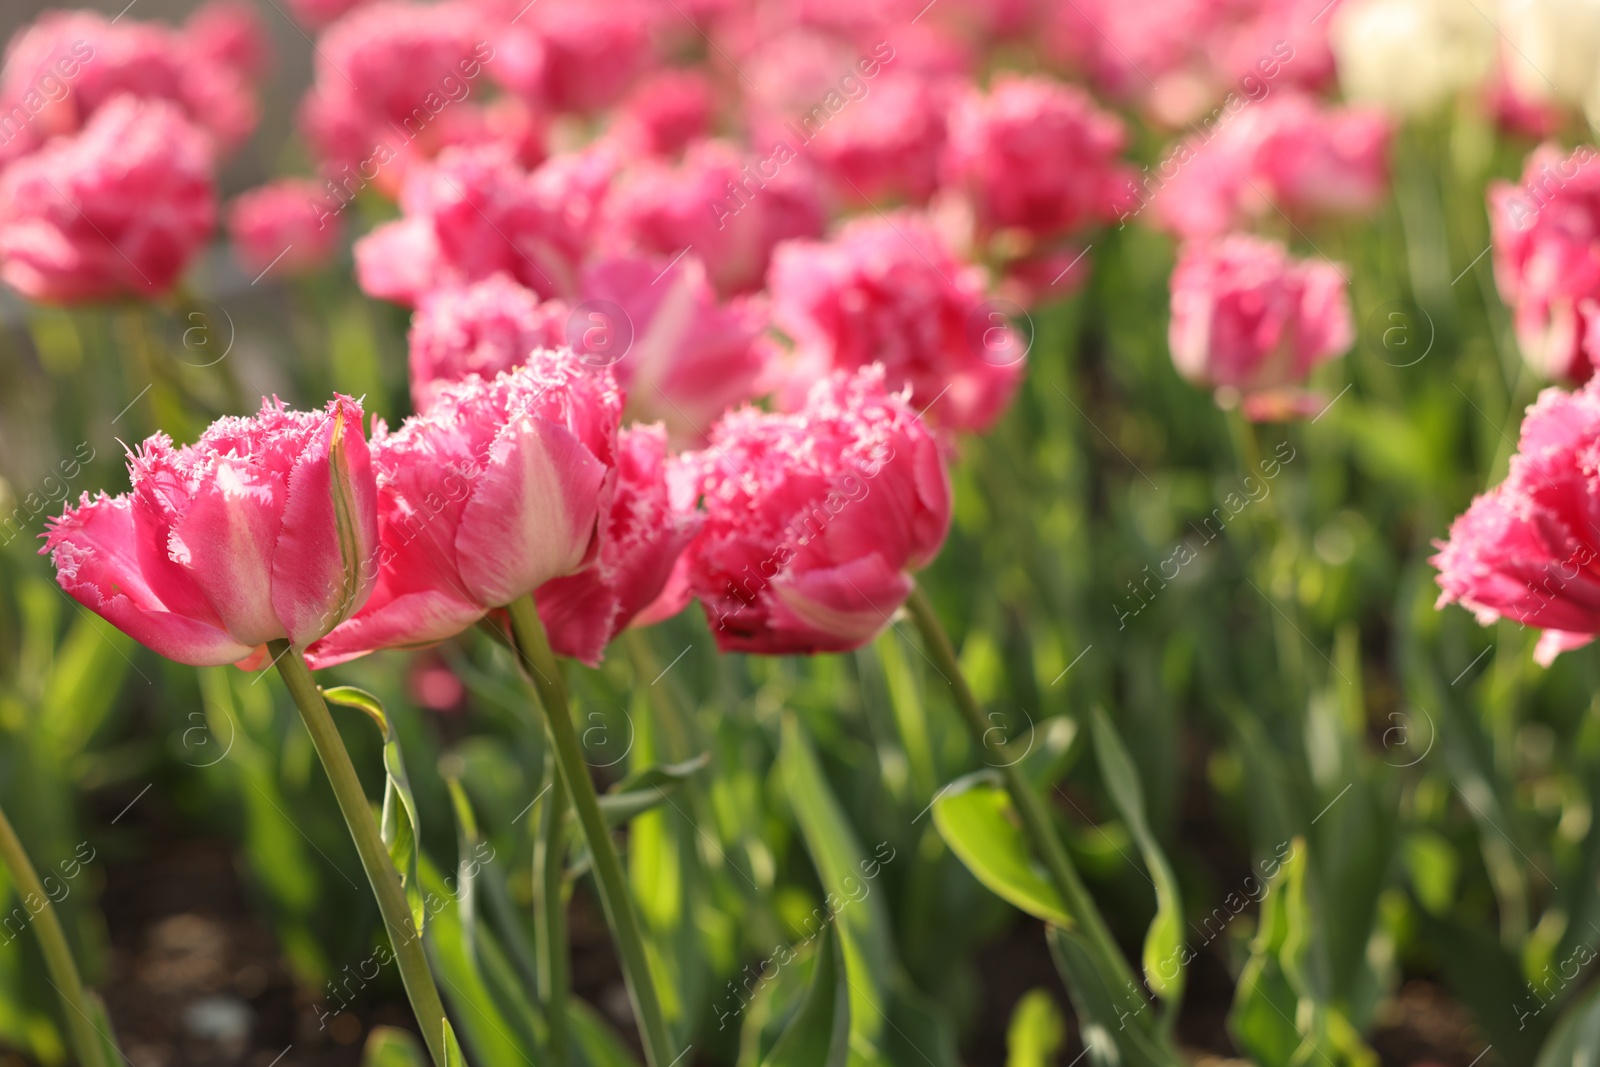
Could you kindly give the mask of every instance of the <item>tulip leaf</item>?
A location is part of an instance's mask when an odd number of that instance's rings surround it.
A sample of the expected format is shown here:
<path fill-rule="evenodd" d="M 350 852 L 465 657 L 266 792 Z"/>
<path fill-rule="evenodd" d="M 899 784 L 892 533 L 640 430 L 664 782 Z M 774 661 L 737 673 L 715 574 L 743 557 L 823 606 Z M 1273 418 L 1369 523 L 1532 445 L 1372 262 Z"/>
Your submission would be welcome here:
<path fill-rule="evenodd" d="M 615 827 L 662 803 L 689 778 L 710 763 L 710 753 L 706 752 L 693 759 L 674 764 L 650 766 L 627 776 L 598 798 L 602 812 L 610 826 Z"/>
<path fill-rule="evenodd" d="M 1074 925 L 1065 905 L 1028 849 L 1008 794 L 993 783 L 992 772 L 982 771 L 955 781 L 942 792 L 933 804 L 933 818 L 940 835 L 977 880 L 992 892 L 1020 910 L 1054 925 L 1068 927 Z"/>
<path fill-rule="evenodd" d="M 1171 1053 L 1164 1053 L 1149 1033 L 1152 1028 L 1148 1002 L 1143 993 L 1131 980 L 1121 989 L 1110 988 L 1080 932 L 1050 926 L 1047 937 L 1052 957 L 1068 991 L 1077 1015 L 1089 1062 L 1094 1067 L 1169 1067 L 1174 1061 Z"/>
<path fill-rule="evenodd" d="M 1535 1067 L 1576 1067 L 1596 1064 L 1596 1050 L 1600 1050 L 1600 986 L 1594 986 L 1572 1003 L 1564 1012 L 1540 1051 Z"/>
<path fill-rule="evenodd" d="M 415 1037 L 405 1030 L 387 1026 L 379 1026 L 373 1028 L 363 1051 L 361 1067 L 430 1067 L 426 1053 Z"/>
<path fill-rule="evenodd" d="M 1097 763 L 1111 797 L 1139 848 L 1155 887 L 1157 911 L 1146 933 L 1142 961 L 1146 984 L 1169 1004 L 1177 1002 L 1183 991 L 1183 919 L 1177 879 L 1147 820 L 1140 774 L 1106 713 L 1098 707 L 1092 711 L 1091 726 Z"/>
<path fill-rule="evenodd" d="M 822 929 L 814 956 L 812 976 L 803 1001 L 762 1063 L 760 1067 L 845 1067 L 848 1060 L 850 1023 L 849 988 L 844 978 L 844 960 L 839 941 L 830 926 Z"/>
<path fill-rule="evenodd" d="M 1006 1067 L 1048 1067 L 1065 1045 L 1067 1034 L 1066 1024 L 1055 1001 L 1046 989 L 1036 988 L 1025 994 L 1017 1003 L 1008 1026 Z"/>
<path fill-rule="evenodd" d="M 638 1061 L 622 1038 L 616 1034 L 610 1025 L 595 1009 L 579 998 L 573 997 L 568 1002 L 567 1013 L 578 1059 L 587 1067 L 638 1067 Z"/>
<path fill-rule="evenodd" d="M 426 914 L 418 870 L 419 840 L 420 836 L 417 806 L 409 783 L 398 736 L 379 699 L 367 691 L 351 686 L 340 686 L 322 689 L 323 697 L 330 703 L 359 710 L 367 714 L 383 733 L 383 759 L 386 775 L 385 791 L 381 821 L 382 838 L 401 880 L 417 931 L 423 931 Z"/>
<path fill-rule="evenodd" d="M 467 1067 L 466 1060 L 447 1016 L 441 1020 L 446 1059 L 445 1067 Z"/>

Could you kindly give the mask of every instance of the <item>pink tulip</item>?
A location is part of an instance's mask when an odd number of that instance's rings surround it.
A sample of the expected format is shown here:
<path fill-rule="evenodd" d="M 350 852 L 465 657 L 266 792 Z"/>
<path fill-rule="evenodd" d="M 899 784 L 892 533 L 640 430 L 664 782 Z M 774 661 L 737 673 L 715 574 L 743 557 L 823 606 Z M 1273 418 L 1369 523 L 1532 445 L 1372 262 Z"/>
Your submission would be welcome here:
<path fill-rule="evenodd" d="M 585 269 L 581 283 L 582 297 L 566 339 L 590 362 L 609 362 L 628 395 L 628 408 L 636 418 L 665 422 L 675 441 L 702 444 L 707 430 L 724 411 L 755 396 L 768 362 L 770 346 L 761 336 L 768 322 L 764 299 L 740 296 L 721 304 L 697 255 L 686 254 L 673 263 L 622 256 L 604 257 Z"/>
<path fill-rule="evenodd" d="M 624 156 L 675 156 L 694 141 L 705 137 L 710 129 L 716 108 L 716 87 L 707 75 L 697 70 L 674 68 L 661 71 L 640 83 L 621 106 L 615 119 L 611 134 Z"/>
<path fill-rule="evenodd" d="M 721 650 L 781 654 L 845 651 L 862 646 L 882 631 L 913 588 L 910 572 L 930 563 L 942 544 L 950 522 L 950 489 L 940 445 L 902 394 L 887 392 L 881 367 L 819 381 L 800 412 L 784 416 L 746 407 L 728 415 L 712 433 L 710 448 L 685 460 L 706 509 L 705 526 L 686 550 L 690 586 L 703 605 Z"/>
<path fill-rule="evenodd" d="M 577 292 L 579 267 L 591 246 L 601 204 L 607 192 L 614 166 L 608 150 L 596 149 L 553 157 L 530 174 L 516 164 L 507 145 L 446 149 L 433 164 L 417 168 L 407 176 L 401 200 L 405 218 L 382 225 L 355 244 L 358 283 L 370 295 L 410 305 L 431 289 L 469 283 L 503 272 L 544 297 L 570 297 Z"/>
<path fill-rule="evenodd" d="M 1117 157 L 1128 141 L 1120 119 L 1098 108 L 1083 90 L 1039 76 L 1001 75 L 985 95 L 972 90 L 958 102 L 951 113 L 946 166 L 947 179 L 971 198 L 980 233 L 1014 228 L 1039 241 L 1070 233 L 1089 225 L 1116 217 L 1132 172 Z"/>
<path fill-rule="evenodd" d="M 441 641 L 470 626 L 487 612 L 593 563 L 600 545 L 599 520 L 608 513 L 615 477 L 621 396 L 609 372 L 588 367 L 569 351 L 547 351 L 490 380 L 473 377 L 440 392 L 426 412 L 411 417 L 392 435 L 380 424 L 373 434 L 373 462 L 377 472 L 380 546 L 376 587 L 365 607 L 309 651 L 314 666 L 338 662 L 382 648 L 421 646 Z"/>
<path fill-rule="evenodd" d="M 1584 144 L 1564 159 L 1559 148 L 1549 143 L 1535 150 L 1527 160 L 1521 185 L 1491 182 L 1488 195 L 1495 273 L 1501 296 L 1512 309 L 1517 336 L 1525 359 L 1545 378 L 1580 383 L 1592 376 L 1594 364 L 1583 349 L 1583 318 L 1587 303 L 1600 299 L 1600 168 L 1595 149 Z"/>
<path fill-rule="evenodd" d="M 691 599 L 685 576 L 677 566 L 683 551 L 700 526 L 701 516 L 690 506 L 674 507 L 668 484 L 667 436 L 660 424 L 631 426 L 619 434 L 616 489 L 607 515 L 601 520 L 599 553 L 594 564 L 576 574 L 547 582 L 536 592 L 536 601 L 554 651 L 596 666 L 606 645 L 631 623 L 645 625 L 676 615 Z"/>
<path fill-rule="evenodd" d="M 0 277 L 33 301 L 72 303 L 132 294 L 151 299 L 168 291 L 212 232 L 217 210 L 210 141 L 170 103 L 124 96 L 99 109 L 81 133 L 53 140 L 40 150 L 17 161 L 0 174 Z"/>
<path fill-rule="evenodd" d="M 383 177 L 391 189 L 399 180 L 390 161 L 397 156 L 414 155 L 409 146 L 434 138 L 443 115 L 484 92 L 496 54 L 489 27 L 478 10 L 465 0 L 434 4 L 411 3 L 406 0 L 384 0 L 357 8 L 324 31 L 316 48 L 316 80 L 301 106 L 300 124 L 328 173 L 335 174 L 348 167 L 351 181 L 363 184 Z"/>
<path fill-rule="evenodd" d="M 20 106 L 29 114 L 41 142 L 52 135 L 74 133 L 85 127 L 97 112 L 115 98 L 124 95 L 174 104 L 186 118 L 211 136 L 220 155 L 235 149 L 250 135 L 258 120 L 258 107 L 249 86 L 250 72 L 224 63 L 184 33 L 164 26 L 129 19 L 115 24 L 95 12 L 51 10 L 15 37 L 7 47 L 4 67 L 0 74 L 0 103 L 8 114 Z"/>
<path fill-rule="evenodd" d="M 251 84 L 259 83 L 271 62 L 272 52 L 269 36 L 258 9 L 245 0 L 209 0 L 191 14 L 185 24 L 184 35 L 191 48 L 202 57 L 222 67 L 234 70 Z"/>
<path fill-rule="evenodd" d="M 838 370 L 851 371 L 881 362 L 890 388 L 911 387 L 911 402 L 940 425 L 963 430 L 985 430 L 1002 414 L 1022 378 L 1026 343 L 998 310 L 985 302 L 982 271 L 959 261 L 923 216 L 904 212 L 891 217 L 864 216 L 846 225 L 837 238 L 828 242 L 794 241 L 778 248 L 769 277 L 774 325 L 795 340 L 781 397 L 788 407 L 798 404 L 814 383 Z"/>
<path fill-rule="evenodd" d="M 1355 339 L 1345 279 L 1336 265 L 1322 260 L 1293 260 L 1281 244 L 1243 234 L 1184 247 L 1171 279 L 1170 347 L 1177 369 L 1192 382 L 1251 400 L 1245 411 L 1285 410 L 1284 406 L 1261 399 L 1300 385 L 1317 365 L 1344 353 Z"/>
<path fill-rule="evenodd" d="M 821 168 L 833 178 L 835 194 L 844 201 L 875 203 L 890 199 L 924 205 L 937 187 L 941 159 L 946 143 L 946 113 L 950 92 L 941 84 L 918 76 L 884 74 L 870 84 L 870 92 L 855 106 L 845 108 L 818 131 L 807 145 Z"/>
<path fill-rule="evenodd" d="M 530 7 L 525 0 L 488 0 L 482 5 L 502 44 L 505 62 L 492 68 L 492 75 L 506 87 L 538 105 L 555 111 L 592 112 L 618 102 L 650 60 L 650 31 L 662 16 L 658 7 L 640 0 L 612 0 L 602 5 L 583 0 L 542 0 Z"/>
<path fill-rule="evenodd" d="M 240 195 L 228 211 L 228 227 L 235 254 L 245 272 L 255 279 L 270 270 L 276 275 L 296 275 L 311 272 L 325 265 L 336 252 L 342 232 L 336 217 L 330 217 L 324 204 L 324 187 L 309 179 L 283 178 Z"/>
<path fill-rule="evenodd" d="M 534 351 L 563 346 L 570 310 L 562 301 L 546 301 L 502 273 L 464 287 L 437 290 L 424 297 L 413 317 L 409 338 L 410 375 L 413 407 L 424 412 L 443 390 L 473 374 L 489 379 L 525 363 Z"/>
<path fill-rule="evenodd" d="M 820 236 L 826 219 L 814 176 L 804 159 L 787 146 L 769 156 L 747 156 L 731 144 L 708 140 L 690 146 L 681 165 L 672 167 L 658 160 L 642 160 L 620 179 L 606 210 L 611 240 L 624 250 L 671 258 L 689 247 L 703 260 L 716 287 L 723 294 L 747 293 L 759 289 L 774 248 L 784 239 Z"/>
<path fill-rule="evenodd" d="M 1309 96 L 1285 91 L 1219 119 L 1214 130 L 1192 136 L 1166 155 L 1140 196 L 1154 199 L 1154 218 L 1160 226 L 1184 238 L 1213 238 L 1277 210 L 1297 218 L 1326 214 L 1358 217 L 1377 209 L 1388 190 L 1388 150 L 1393 124 L 1383 111 L 1364 107 L 1323 107 Z"/>
<path fill-rule="evenodd" d="M 252 657 L 270 640 L 284 639 L 301 648 L 326 634 L 362 605 L 372 588 L 378 545 L 375 484 L 358 401 L 340 396 L 318 413 L 290 411 L 277 401 L 265 401 L 258 416 L 217 420 L 194 445 L 175 448 L 165 434 L 152 435 L 129 460 L 132 491 L 115 497 L 83 498 L 51 523 L 46 545 L 64 591 L 129 635 L 170 659 L 197 666 L 229 664 Z"/>
<path fill-rule="evenodd" d="M 1506 480 L 1481 496 L 1452 524 L 1448 541 L 1436 543 L 1441 551 L 1430 561 L 1439 571 L 1439 606 L 1459 601 L 1485 626 L 1503 617 L 1544 630 L 1536 650 L 1537 661 L 1547 666 L 1558 653 L 1587 644 L 1600 629 L 1600 500 L 1594 481 L 1594 457 L 1600 446 L 1600 385 L 1593 379 L 1575 393 L 1549 388 L 1528 409 Z"/>

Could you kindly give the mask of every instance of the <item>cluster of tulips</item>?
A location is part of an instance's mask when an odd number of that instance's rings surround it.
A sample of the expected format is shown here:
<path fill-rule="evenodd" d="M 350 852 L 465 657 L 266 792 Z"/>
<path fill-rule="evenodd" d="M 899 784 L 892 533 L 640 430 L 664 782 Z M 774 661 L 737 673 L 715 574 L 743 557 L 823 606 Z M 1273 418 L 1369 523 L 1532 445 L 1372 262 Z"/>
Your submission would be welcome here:
<path fill-rule="evenodd" d="M 396 200 L 400 213 L 354 240 L 354 274 L 366 295 L 409 307 L 412 415 L 392 430 L 347 395 L 306 411 L 269 399 L 255 415 L 219 419 L 191 445 L 157 434 L 130 452 L 128 492 L 85 498 L 51 523 L 45 547 L 65 592 L 159 654 L 189 665 L 277 666 L 307 719 L 377 893 L 417 1015 L 438 1064 L 456 1053 L 393 866 L 309 672 L 383 649 L 422 649 L 484 622 L 521 652 L 585 833 L 652 1067 L 673 1062 L 620 867 L 577 747 L 554 654 L 594 666 L 623 629 L 663 621 L 698 601 L 720 650 L 789 656 L 861 648 L 907 609 L 939 656 L 980 745 L 986 725 L 913 578 L 939 554 L 952 518 L 950 462 L 1004 414 L 1027 370 L 1028 313 L 1078 289 L 1099 227 L 1150 225 L 1181 241 L 1171 281 L 1170 353 L 1180 374 L 1255 421 L 1312 417 L 1328 403 L 1309 379 L 1355 342 L 1345 266 L 1296 256 L 1265 230 L 1360 218 L 1388 196 L 1390 143 L 1402 119 L 1457 94 L 1481 95 L 1504 124 L 1549 134 L 1572 101 L 1542 97 L 1523 70 L 1437 2 L 1256 0 L 1225 3 L 876 2 L 577 0 L 292 0 L 293 15 L 316 34 L 315 80 L 298 113 L 317 174 L 278 179 L 220 206 L 217 169 L 251 135 L 270 54 L 258 13 L 239 0 L 216 0 L 179 29 L 88 12 L 48 13 L 10 42 L 0 83 L 0 279 L 39 304 L 168 299 L 222 218 L 245 276 L 316 276 L 338 259 L 357 198 Z M 1574 393 L 1551 389 L 1530 412 L 1510 477 L 1459 520 L 1437 559 L 1445 599 L 1543 628 L 1546 658 L 1600 633 L 1600 378 Z M 1578 385 L 1600 364 L 1600 162 L 1548 146 L 1530 157 L 1524 183 L 1491 190 L 1496 276 L 1531 368 Z M 1111 989 L 1130 977 L 1025 778 L 1008 775 L 1013 802 Z M 1178 134 L 1157 163 L 1136 169 L 1125 124 L 1084 85 Z M 1351 104 L 1326 99 L 1337 73 Z"/>

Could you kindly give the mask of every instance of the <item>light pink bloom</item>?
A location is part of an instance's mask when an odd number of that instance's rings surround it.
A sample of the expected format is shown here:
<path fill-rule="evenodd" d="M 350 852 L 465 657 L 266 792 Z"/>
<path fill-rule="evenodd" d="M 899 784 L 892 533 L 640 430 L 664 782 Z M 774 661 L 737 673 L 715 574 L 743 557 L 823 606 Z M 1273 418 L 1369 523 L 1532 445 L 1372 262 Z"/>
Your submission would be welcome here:
<path fill-rule="evenodd" d="M 217 210 L 210 141 L 169 102 L 122 97 L 99 109 L 81 134 L 57 139 L 0 173 L 0 277 L 33 301 L 71 303 L 133 294 L 152 299 L 170 289 L 213 230 Z"/>
<path fill-rule="evenodd" d="M 191 48 L 202 57 L 222 67 L 234 70 L 252 84 L 259 83 L 273 58 L 270 39 L 258 9 L 246 0 L 209 0 L 191 14 L 185 24 L 184 35 Z"/>
<path fill-rule="evenodd" d="M 694 488 L 703 498 L 706 524 L 687 549 L 689 583 L 704 607 L 720 650 L 775 654 L 852 650 L 869 642 L 886 627 L 913 587 L 911 573 L 932 561 L 942 544 L 950 522 L 950 488 L 939 443 L 901 394 L 886 392 L 881 369 L 867 368 L 852 376 L 841 374 L 817 383 L 801 412 L 784 416 L 746 407 L 728 415 L 712 433 L 711 448 L 694 456 Z"/>
<path fill-rule="evenodd" d="M 689 253 L 673 263 L 619 256 L 601 258 L 584 270 L 581 302 L 566 340 L 591 362 L 609 362 L 628 395 L 628 410 L 637 418 L 665 423 L 676 442 L 702 443 L 709 428 L 724 411 L 753 397 L 768 361 L 769 347 L 761 336 L 767 322 L 765 303 L 760 297 L 738 297 L 721 304 L 697 256 Z M 588 344 L 587 331 L 592 328 L 602 331 L 594 344 Z"/>
<path fill-rule="evenodd" d="M 531 173 L 518 167 L 506 145 L 446 149 L 434 163 L 408 174 L 400 202 L 406 217 L 383 225 L 356 243 L 357 278 L 363 290 L 373 296 L 411 305 L 430 289 L 464 284 L 503 272 L 544 297 L 570 297 L 576 293 L 579 268 L 589 248 L 614 166 L 608 151 L 594 150 L 553 157 Z"/>
<path fill-rule="evenodd" d="M 668 484 L 669 460 L 665 428 L 658 425 L 635 425 L 621 431 L 618 440 L 617 482 L 608 513 L 601 521 L 599 553 L 593 565 L 575 574 L 547 582 L 536 592 L 536 601 L 554 651 L 595 666 L 606 645 L 629 624 L 648 625 L 679 613 L 691 599 L 685 575 L 677 565 L 691 537 L 698 531 L 703 517 L 698 512 L 674 507 Z"/>
<path fill-rule="evenodd" d="M 695 69 L 671 68 L 662 70 L 642 81 L 622 104 L 614 120 L 611 136 L 625 156 L 647 155 L 674 156 L 692 142 L 706 136 L 710 129 L 717 104 L 715 85 L 707 74 Z"/>
<path fill-rule="evenodd" d="M 336 252 L 342 231 L 336 217 L 330 215 L 325 205 L 323 186 L 309 179 L 283 178 L 239 195 L 228 212 L 228 227 L 236 257 L 244 271 L 254 279 L 270 269 L 274 275 L 293 275 L 311 272 L 325 265 Z"/>
<path fill-rule="evenodd" d="M 1558 653 L 1587 644 L 1600 629 L 1600 496 L 1596 492 L 1595 472 L 1600 464 L 1600 386 L 1593 380 L 1575 393 L 1548 388 L 1528 410 L 1506 480 L 1480 497 L 1451 525 L 1450 536 L 1430 562 L 1439 570 L 1440 606 L 1456 601 L 1473 612 L 1483 626 L 1505 617 L 1543 630 L 1535 659 L 1547 666 Z"/>
<path fill-rule="evenodd" d="M 1193 383 L 1251 399 L 1299 387 L 1316 366 L 1345 352 L 1354 340 L 1346 280 L 1336 265 L 1322 260 L 1294 260 L 1280 243 L 1245 235 L 1235 235 L 1212 242 L 1194 243 L 1184 247 L 1171 279 L 1170 347 L 1177 370 Z M 1246 410 L 1267 411 L 1283 407 L 1255 399 Z"/>
<path fill-rule="evenodd" d="M 911 402 L 940 425 L 965 430 L 985 430 L 1002 414 L 1022 377 L 1026 343 L 985 300 L 983 272 L 958 260 L 924 217 L 903 211 L 891 217 L 864 216 L 847 224 L 836 238 L 828 242 L 796 241 L 778 247 L 769 277 L 774 324 L 796 342 L 781 399 L 792 407 L 818 382 L 838 370 L 851 371 L 879 362 L 890 388 L 911 387 Z"/>
<path fill-rule="evenodd" d="M 265 401 L 258 416 L 218 419 L 194 445 L 175 448 L 165 434 L 152 435 L 129 460 L 132 491 L 115 497 L 86 495 L 51 524 L 46 545 L 64 591 L 129 635 L 168 658 L 200 667 L 246 660 L 272 639 L 286 639 L 301 648 L 326 634 L 362 605 L 373 587 L 378 546 L 375 485 L 358 402 L 339 396 L 322 412 L 292 412 L 276 401 Z"/>
<path fill-rule="evenodd" d="M 951 92 L 931 80 L 913 75 L 885 74 L 868 84 L 870 93 L 854 106 L 844 108 L 815 133 L 808 147 L 822 169 L 833 178 L 836 194 L 845 201 L 879 203 L 886 198 L 923 205 L 937 186 L 940 163 L 946 140 L 945 112 Z"/>
<path fill-rule="evenodd" d="M 692 145 L 676 168 L 658 160 L 642 160 L 619 180 L 607 208 L 609 237 L 623 249 L 671 258 L 689 247 L 702 258 L 718 291 L 730 295 L 759 289 L 774 247 L 784 239 L 820 236 L 826 218 L 816 179 L 806 162 L 785 144 L 771 156 L 747 156 L 727 142 L 707 141 Z"/>
<path fill-rule="evenodd" d="M 309 650 L 314 665 L 338 662 L 382 648 L 421 646 L 441 641 L 465 629 L 488 612 L 592 563 L 599 548 L 598 520 L 610 512 L 622 396 L 608 372 L 587 367 L 568 351 L 547 351 L 492 379 L 470 378 L 440 392 L 426 412 L 409 418 L 391 435 L 380 424 L 373 434 L 373 463 L 377 472 L 380 549 L 376 588 L 364 609 Z"/>
<path fill-rule="evenodd" d="M 231 151 L 246 139 L 257 123 L 258 107 L 247 82 L 247 72 L 217 61 L 177 29 L 128 19 L 114 25 L 98 13 L 83 11 L 49 11 L 11 40 L 0 76 L 0 103 L 8 113 L 20 105 L 32 114 L 39 139 L 80 131 L 98 110 L 120 95 L 172 102 L 193 123 L 211 135 L 222 152 Z M 42 94 L 42 107 L 32 106 Z"/>
<path fill-rule="evenodd" d="M 504 274 L 495 274 L 464 287 L 439 289 L 426 295 L 418 305 L 409 334 L 410 381 L 414 409 L 424 412 L 442 390 L 473 374 L 489 379 L 526 362 L 534 351 L 564 345 L 569 312 L 568 305 L 558 300 L 541 302 L 537 295 Z"/>
<path fill-rule="evenodd" d="M 491 20 L 504 53 L 504 62 L 493 67 L 492 74 L 501 84 L 538 105 L 555 111 L 592 112 L 616 103 L 650 62 L 651 29 L 663 17 L 659 6 L 637 0 L 609 0 L 601 5 L 585 0 L 542 0 L 528 7 L 524 0 L 492 0 L 484 6 L 503 17 Z"/>
<path fill-rule="evenodd" d="M 946 168 L 948 180 L 970 197 L 981 234 L 1015 228 L 1036 239 L 1049 239 L 1115 217 L 1132 173 L 1117 157 L 1128 141 L 1119 118 L 1099 109 L 1083 90 L 1045 78 L 1004 75 L 996 79 L 987 96 L 972 90 L 957 103 L 951 114 Z"/>
<path fill-rule="evenodd" d="M 317 42 L 315 83 L 300 107 L 300 125 L 328 171 L 349 167 L 367 183 L 383 175 L 391 188 L 402 177 L 390 163 L 396 157 L 431 156 L 436 149 L 437 126 L 443 113 L 484 92 L 487 72 L 497 54 L 479 10 L 465 0 L 434 4 L 411 3 L 406 0 L 383 0 L 358 8 L 329 27 Z"/>
<path fill-rule="evenodd" d="M 1512 308 L 1517 336 L 1525 359 L 1546 379 L 1582 382 L 1592 376 L 1594 365 L 1583 350 L 1582 318 L 1588 303 L 1600 297 L 1600 168 L 1595 149 L 1585 144 L 1564 158 L 1560 147 L 1547 143 L 1529 155 L 1520 185 L 1496 181 L 1489 186 L 1488 195 L 1495 273 L 1501 297 Z"/>

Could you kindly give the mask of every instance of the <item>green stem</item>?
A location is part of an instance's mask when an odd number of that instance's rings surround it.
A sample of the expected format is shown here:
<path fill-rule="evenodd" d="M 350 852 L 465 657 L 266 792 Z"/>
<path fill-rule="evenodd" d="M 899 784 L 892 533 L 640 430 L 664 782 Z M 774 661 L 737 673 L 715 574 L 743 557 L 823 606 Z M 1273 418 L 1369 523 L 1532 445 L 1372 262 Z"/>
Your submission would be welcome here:
<path fill-rule="evenodd" d="M 42 903 L 34 918 L 36 932 L 52 981 L 61 1000 L 79 1062 L 85 1067 L 107 1067 L 101 1036 L 96 1032 L 88 1006 L 88 996 L 74 961 L 62 927 L 47 893 L 4 811 L 0 808 L 0 858 L 10 871 L 21 897 L 25 901 L 31 897 Z"/>
<path fill-rule="evenodd" d="M 1084 942 L 1094 955 L 1107 989 L 1142 988 L 1090 895 L 1080 879 L 1054 827 L 1049 809 L 1021 770 L 1019 761 L 1000 766 L 1004 783 L 1034 850 L 1043 858 L 1049 878 L 1062 899 L 1069 914 L 1078 922 Z M 976 745 L 982 748 L 991 724 L 965 680 L 950 639 L 920 586 L 914 586 L 905 606 L 922 635 L 935 666 L 950 683 L 956 703 Z"/>
<path fill-rule="evenodd" d="M 436 1067 L 443 1067 L 447 1064 L 444 1035 L 445 1011 L 429 968 L 420 932 L 416 929 L 399 875 L 382 840 L 380 830 L 352 762 L 326 704 L 301 655 L 283 639 L 268 642 L 269 650 L 284 682 L 296 704 L 332 786 L 382 914 L 406 992 Z"/>
<path fill-rule="evenodd" d="M 596 882 L 621 963 L 645 1049 L 648 1067 L 669 1067 L 673 1060 L 661 1005 L 648 964 L 643 938 L 621 863 L 612 842 L 571 720 L 565 686 L 532 597 L 526 594 L 508 605 L 516 647 L 538 693 L 556 758 L 589 847 Z"/>
<path fill-rule="evenodd" d="M 567 794 L 553 751 L 547 754 L 547 772 L 550 781 L 548 797 L 539 816 L 540 823 L 535 845 L 534 861 L 536 885 L 538 889 L 538 964 L 539 993 L 546 1005 L 551 1059 L 557 1064 L 567 1063 L 567 1027 L 566 1008 L 569 988 L 568 949 L 565 922 L 565 859 L 564 836 L 567 805 Z"/>

